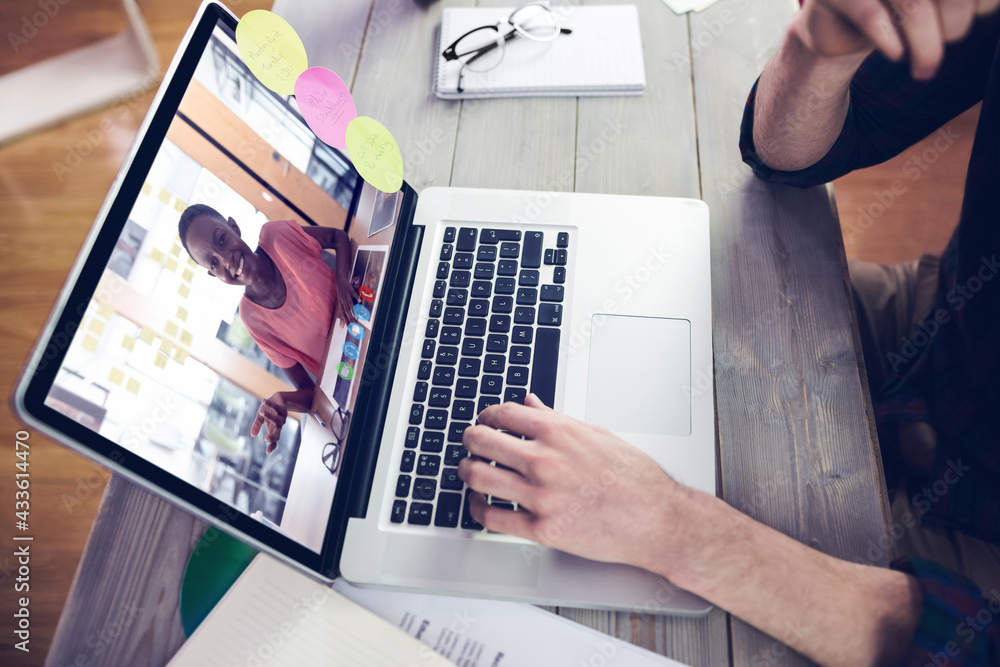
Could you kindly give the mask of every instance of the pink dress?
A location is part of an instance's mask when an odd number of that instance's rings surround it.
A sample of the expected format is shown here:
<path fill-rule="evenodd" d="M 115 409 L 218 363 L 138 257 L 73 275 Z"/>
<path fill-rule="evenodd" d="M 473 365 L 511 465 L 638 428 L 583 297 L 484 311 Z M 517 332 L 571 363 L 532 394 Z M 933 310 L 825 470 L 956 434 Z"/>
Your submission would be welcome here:
<path fill-rule="evenodd" d="M 297 361 L 315 376 L 319 375 L 337 296 L 335 274 L 321 258 L 322 248 L 318 241 L 306 233 L 299 224 L 291 220 L 269 221 L 262 227 L 258 243 L 274 263 L 284 280 L 287 294 L 284 304 L 276 309 L 265 308 L 243 296 L 239 309 L 241 319 L 254 340 L 271 361 L 281 368 L 293 367 Z"/>

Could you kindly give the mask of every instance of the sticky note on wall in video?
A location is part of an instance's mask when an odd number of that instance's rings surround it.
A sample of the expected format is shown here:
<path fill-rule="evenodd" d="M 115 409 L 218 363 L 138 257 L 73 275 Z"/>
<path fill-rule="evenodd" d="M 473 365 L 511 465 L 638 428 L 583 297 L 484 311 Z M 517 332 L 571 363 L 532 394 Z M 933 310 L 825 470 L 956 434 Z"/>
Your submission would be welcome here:
<path fill-rule="evenodd" d="M 335 72 L 322 67 L 313 67 L 306 70 L 295 82 L 295 96 L 304 119 L 310 128 L 325 143 L 341 150 L 346 149 L 346 133 L 348 125 L 357 115 L 356 107 L 347 86 Z"/>
<path fill-rule="evenodd" d="M 154 365 L 161 369 L 165 369 L 167 361 L 169 360 L 169 356 L 165 354 L 162 351 L 157 353 L 156 357 L 154 359 Z"/>
<path fill-rule="evenodd" d="M 307 56 L 301 40 L 294 30 L 284 19 L 267 10 L 252 10 L 243 16 L 237 25 L 236 32 L 237 45 L 244 62 L 254 75 L 267 87 L 273 91 L 285 95 L 294 95 L 296 79 L 308 68 Z"/>
<path fill-rule="evenodd" d="M 151 328 L 147 326 L 143 326 L 140 332 L 139 338 L 148 344 L 152 344 L 156 337 L 155 332 Z"/>
<path fill-rule="evenodd" d="M 98 348 L 99 339 L 93 336 L 88 334 L 84 338 L 82 342 L 82 347 L 86 350 L 92 353 L 96 353 Z"/>
<path fill-rule="evenodd" d="M 135 338 L 126 334 L 123 338 L 122 343 L 122 347 L 129 352 L 133 352 L 136 340 Z"/>
<path fill-rule="evenodd" d="M 403 163 L 400 151 L 397 143 L 389 131 L 379 122 L 369 117 L 359 116 L 349 123 L 346 133 L 346 140 L 348 153 L 358 172 L 369 184 L 386 193 L 398 192 L 403 182 Z"/>
<path fill-rule="evenodd" d="M 139 391 L 140 385 L 138 381 L 133 378 L 129 378 L 126 384 L 126 390 L 132 393 L 137 395 Z"/>
<path fill-rule="evenodd" d="M 124 373 L 121 369 L 115 368 L 111 368 L 109 375 L 109 381 L 117 385 L 121 386 L 124 380 Z"/>

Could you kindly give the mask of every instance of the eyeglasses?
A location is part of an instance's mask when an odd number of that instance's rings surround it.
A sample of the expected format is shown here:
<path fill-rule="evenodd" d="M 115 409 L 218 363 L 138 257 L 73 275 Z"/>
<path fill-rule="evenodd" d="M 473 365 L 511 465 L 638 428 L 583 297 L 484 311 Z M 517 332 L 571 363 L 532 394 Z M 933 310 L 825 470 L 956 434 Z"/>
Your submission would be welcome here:
<path fill-rule="evenodd" d="M 494 25 L 487 25 L 472 29 L 458 38 L 441 53 L 446 61 L 459 61 L 463 64 L 459 74 L 457 92 L 464 92 L 462 83 L 465 70 L 484 72 L 494 69 L 502 62 L 504 55 L 504 47 L 507 42 L 519 35 L 537 42 L 545 42 L 553 40 L 561 34 L 569 35 L 573 31 L 559 26 L 556 18 L 547 2 L 523 4 L 513 11 L 507 19 Z M 505 25 L 512 29 L 507 30 Z"/>
<path fill-rule="evenodd" d="M 322 453 L 322 460 L 325 467 L 333 474 L 335 474 L 341 458 L 343 438 L 347 435 L 349 427 L 351 414 L 339 407 L 334 415 L 340 417 L 340 426 L 335 428 L 331 424 L 331 430 L 334 440 L 325 444 Z"/>

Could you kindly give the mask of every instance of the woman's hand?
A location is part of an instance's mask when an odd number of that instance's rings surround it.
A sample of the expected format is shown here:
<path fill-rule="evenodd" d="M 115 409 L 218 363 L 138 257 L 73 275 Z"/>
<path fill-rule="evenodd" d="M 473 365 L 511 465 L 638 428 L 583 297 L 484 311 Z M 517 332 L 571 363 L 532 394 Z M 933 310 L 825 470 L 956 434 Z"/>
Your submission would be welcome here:
<path fill-rule="evenodd" d="M 270 454 L 276 448 L 280 435 L 281 429 L 287 418 L 287 408 L 284 395 L 285 392 L 275 392 L 269 397 L 262 400 L 255 420 L 250 430 L 251 436 L 256 437 L 260 431 L 262 426 L 266 426 L 266 432 L 264 438 L 267 444 L 266 453 Z"/>
<path fill-rule="evenodd" d="M 583 423 L 547 408 L 531 393 L 522 405 L 510 402 L 488 408 L 479 415 L 479 424 L 465 429 L 463 443 L 473 455 L 513 469 L 508 470 L 471 457 L 461 460 L 459 474 L 475 492 L 471 497 L 471 515 L 488 529 L 526 538 L 541 544 L 595 560 L 625 563 L 651 569 L 671 546 L 676 507 L 674 500 L 683 496 L 687 489 L 668 476 L 653 459 L 603 428 Z M 482 493 L 519 503 L 526 511 L 516 512 L 488 505 Z M 531 439 L 523 440 L 502 431 L 521 433 Z"/>
<path fill-rule="evenodd" d="M 335 320 L 340 320 L 345 325 L 356 320 L 353 310 L 353 306 L 361 300 L 358 293 L 350 283 L 349 279 L 347 279 L 337 272 L 336 277 L 337 299 L 335 307 L 334 316 Z"/>

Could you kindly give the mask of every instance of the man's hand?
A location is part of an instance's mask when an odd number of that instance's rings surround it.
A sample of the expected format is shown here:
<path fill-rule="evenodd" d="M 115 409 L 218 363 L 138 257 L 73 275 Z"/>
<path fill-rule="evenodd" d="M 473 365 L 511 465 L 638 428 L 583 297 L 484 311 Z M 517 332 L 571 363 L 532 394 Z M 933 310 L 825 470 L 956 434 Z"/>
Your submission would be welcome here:
<path fill-rule="evenodd" d="M 471 515 L 489 529 L 530 539 L 535 542 L 595 560 L 632 564 L 650 569 L 653 554 L 661 555 L 671 539 L 673 499 L 686 490 L 666 474 L 653 459 L 601 427 L 585 424 L 549 409 L 530 393 L 524 404 L 506 403 L 488 408 L 479 415 L 479 424 L 465 429 L 463 443 L 473 455 L 510 467 L 513 471 L 472 458 L 461 460 L 459 474 L 475 492 L 471 497 Z M 488 505 L 482 493 L 516 502 L 527 511 L 516 512 Z M 523 440 L 502 431 L 522 433 L 529 439 Z M 637 529 L 655 525 L 657 530 Z"/>
<path fill-rule="evenodd" d="M 285 392 L 275 392 L 270 397 L 263 399 L 255 420 L 250 429 L 251 436 L 256 437 L 260 431 L 262 426 L 266 426 L 266 432 L 264 438 L 267 444 L 266 453 L 270 454 L 276 448 L 280 435 L 281 429 L 287 418 L 287 409 L 283 394 Z"/>
<path fill-rule="evenodd" d="M 358 293 L 350 283 L 349 279 L 345 278 L 339 273 L 336 274 L 337 299 L 335 307 L 334 318 L 341 321 L 346 325 L 357 320 L 352 307 L 361 300 Z"/>

